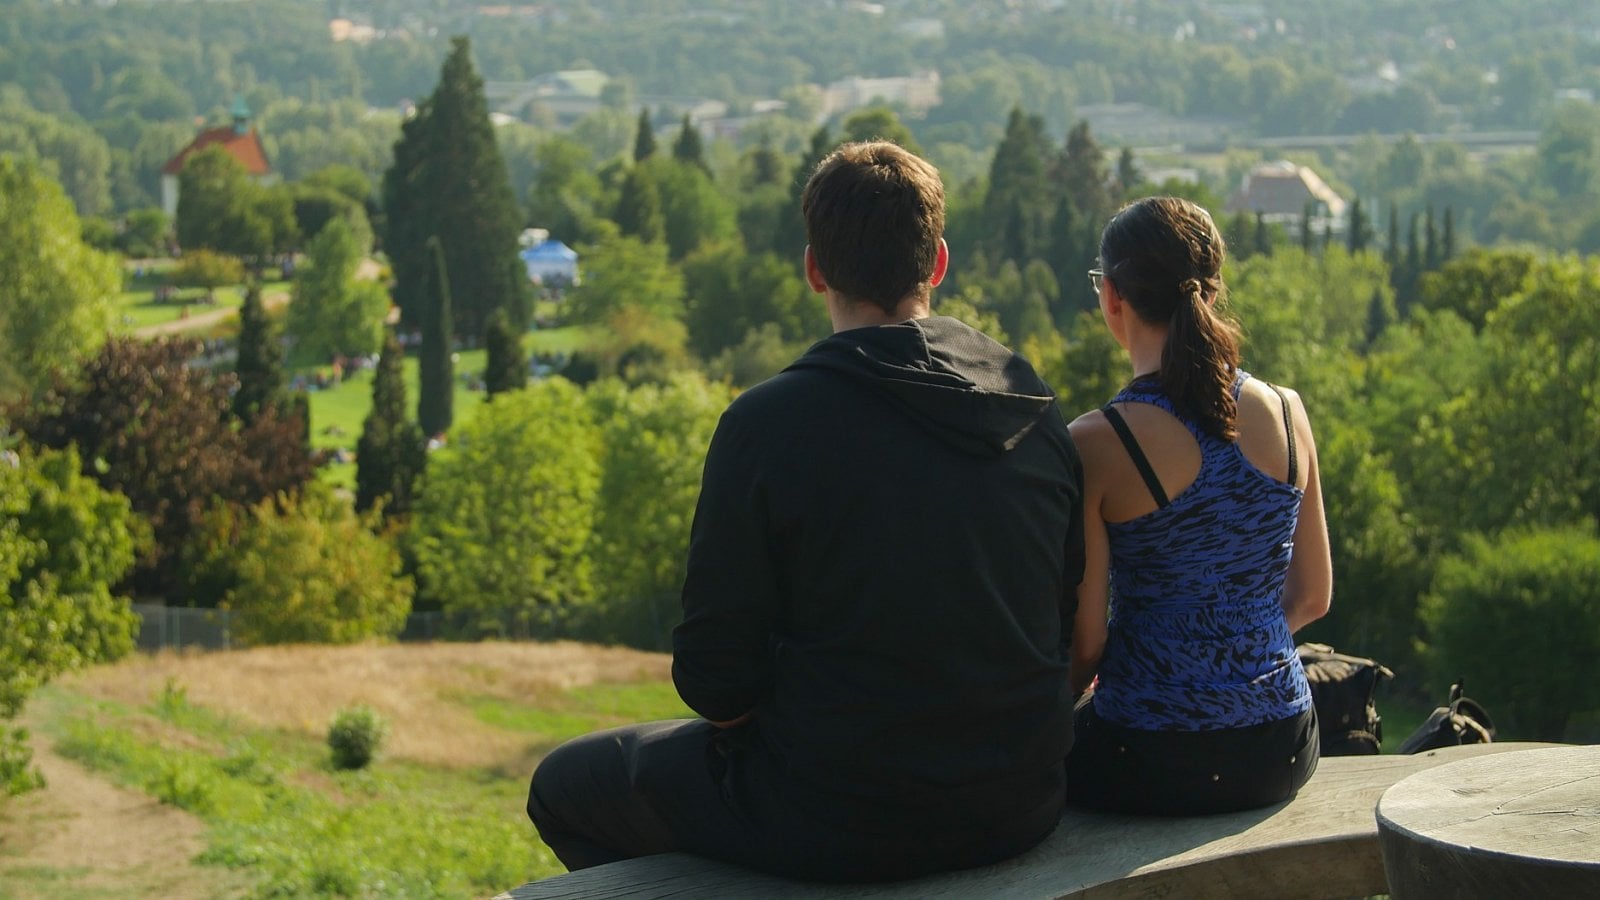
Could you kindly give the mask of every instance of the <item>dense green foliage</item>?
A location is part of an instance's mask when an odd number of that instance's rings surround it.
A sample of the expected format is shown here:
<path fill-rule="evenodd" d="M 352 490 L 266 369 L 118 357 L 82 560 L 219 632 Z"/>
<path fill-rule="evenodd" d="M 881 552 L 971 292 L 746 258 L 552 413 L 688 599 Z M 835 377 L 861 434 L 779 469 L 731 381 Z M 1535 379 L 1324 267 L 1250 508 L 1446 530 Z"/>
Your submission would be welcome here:
<path fill-rule="evenodd" d="M 376 352 L 382 345 L 384 321 L 390 305 L 388 292 L 381 283 L 356 277 L 363 255 L 354 232 L 344 219 L 334 218 L 326 224 L 308 246 L 306 263 L 296 272 L 292 301 L 288 310 L 286 327 L 295 342 L 294 353 L 301 359 L 323 362 L 338 356 L 364 356 Z"/>
<path fill-rule="evenodd" d="M 1588 671 L 1600 651 L 1600 544 L 1591 527 L 1575 527 L 1511 530 L 1494 539 L 1470 538 L 1461 553 L 1442 560 L 1422 610 L 1432 633 L 1434 679 L 1440 686 L 1464 674 L 1473 696 L 1488 704 L 1502 728 L 1531 739 L 1559 741 L 1564 738 L 1568 718 L 1573 712 L 1600 709 L 1600 681 L 1575 674 Z"/>
<path fill-rule="evenodd" d="M 588 602 L 593 596 L 592 563 L 586 552 L 594 527 L 595 501 L 600 479 L 596 429 L 578 388 L 559 378 L 494 397 L 451 433 L 449 445 L 432 455 L 422 482 L 411 529 L 422 597 L 452 610 L 480 615 L 481 630 L 526 635 L 544 633 L 570 609 Z"/>
<path fill-rule="evenodd" d="M 114 659 L 131 651 L 137 622 L 125 600 L 110 592 L 133 562 L 137 545 L 146 533 L 124 497 L 104 490 L 80 473 L 80 460 L 74 451 L 24 453 L 0 459 L 0 797 L 37 785 L 29 770 L 25 734 L 9 727 L 32 691 L 62 672 L 84 664 Z"/>
<path fill-rule="evenodd" d="M 276 327 L 265 311 L 259 284 L 251 283 L 247 288 L 240 311 L 240 327 L 237 341 L 235 370 L 237 386 L 232 399 L 232 409 L 242 422 L 250 422 L 260 412 L 281 403 L 284 384 L 282 361 L 283 354 Z"/>
<path fill-rule="evenodd" d="M 231 409 L 232 376 L 188 365 L 198 349 L 193 342 L 172 339 L 148 343 L 113 338 L 72 379 L 61 378 L 32 405 L 19 409 L 11 422 L 16 431 L 39 445 L 58 448 L 77 446 L 84 471 L 106 488 L 125 495 L 153 529 L 155 540 L 140 558 L 131 583 L 136 590 L 179 598 L 179 553 L 213 502 L 248 505 L 299 487 L 312 475 L 313 462 L 304 445 L 303 423 L 274 411 L 258 415 L 249 425 L 241 426 Z"/>
<path fill-rule="evenodd" d="M 410 577 L 401 575 L 399 551 L 385 538 L 372 532 L 344 499 L 334 496 L 331 489 L 313 482 L 299 496 L 267 499 L 253 506 L 238 528 L 237 541 L 209 558 L 210 577 L 230 585 L 224 600 L 233 611 L 233 639 L 244 645 L 283 643 L 349 643 L 397 636 L 410 610 L 414 588 Z"/>
<path fill-rule="evenodd" d="M 0 155 L 0 299 L 0 398 L 44 386 L 52 372 L 71 367 L 82 355 L 92 352 L 103 338 L 110 319 L 110 302 L 120 283 L 114 258 L 82 243 L 78 218 L 60 187 L 31 164 Z"/>

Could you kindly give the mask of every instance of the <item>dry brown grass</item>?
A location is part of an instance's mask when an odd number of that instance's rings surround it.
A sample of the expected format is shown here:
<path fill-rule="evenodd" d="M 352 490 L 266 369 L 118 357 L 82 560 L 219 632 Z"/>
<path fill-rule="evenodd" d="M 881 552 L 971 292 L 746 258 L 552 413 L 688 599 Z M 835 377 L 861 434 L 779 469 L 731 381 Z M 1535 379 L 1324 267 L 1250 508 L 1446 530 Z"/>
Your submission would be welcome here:
<path fill-rule="evenodd" d="M 151 704 L 170 680 L 186 691 L 189 702 L 256 726 L 277 727 L 321 737 L 336 710 L 356 704 L 369 704 L 392 723 L 385 755 L 436 765 L 531 771 L 530 760 L 536 750 L 528 736 L 483 724 L 451 697 L 484 696 L 531 704 L 564 691 L 593 684 L 658 680 L 670 677 L 669 656 L 566 642 L 544 644 L 491 642 L 468 644 L 449 643 L 337 647 L 316 645 L 267 647 L 232 652 L 141 655 L 72 676 L 70 686 L 90 695 L 136 705 Z"/>

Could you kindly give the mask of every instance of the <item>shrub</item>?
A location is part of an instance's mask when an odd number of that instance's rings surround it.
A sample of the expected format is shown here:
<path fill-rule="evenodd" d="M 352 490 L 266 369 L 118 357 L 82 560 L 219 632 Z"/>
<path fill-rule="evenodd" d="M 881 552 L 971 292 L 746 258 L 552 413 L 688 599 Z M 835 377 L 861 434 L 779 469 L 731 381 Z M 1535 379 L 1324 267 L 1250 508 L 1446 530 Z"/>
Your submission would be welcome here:
<path fill-rule="evenodd" d="M 331 752 L 333 765 L 339 769 L 362 769 L 373 761 L 387 731 L 387 723 L 376 711 L 366 706 L 357 706 L 339 711 L 335 716 L 328 731 L 327 742 Z"/>
<path fill-rule="evenodd" d="M 1462 676 L 1473 696 L 1484 702 L 1499 724 L 1511 724 L 1517 738 L 1561 741 L 1570 715 L 1600 709 L 1600 680 L 1583 676 L 1600 652 L 1600 542 L 1591 529 L 1567 527 L 1510 532 L 1496 538 L 1470 538 L 1463 554 L 1443 560 L 1421 610 L 1431 636 L 1430 653 L 1439 685 Z"/>

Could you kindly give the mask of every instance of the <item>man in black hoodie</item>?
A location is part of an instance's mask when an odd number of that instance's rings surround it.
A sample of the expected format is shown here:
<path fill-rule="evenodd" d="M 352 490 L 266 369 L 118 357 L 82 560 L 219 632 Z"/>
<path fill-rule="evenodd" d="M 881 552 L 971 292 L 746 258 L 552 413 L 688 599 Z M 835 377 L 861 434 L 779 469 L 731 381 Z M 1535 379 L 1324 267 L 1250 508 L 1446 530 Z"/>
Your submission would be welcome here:
<path fill-rule="evenodd" d="M 779 374 L 735 399 L 719 423 L 707 457 L 683 593 L 684 619 L 674 632 L 674 680 L 683 699 L 705 719 L 631 726 L 581 738 L 553 751 L 534 775 L 528 810 L 544 839 L 570 869 L 674 849 L 798 877 L 831 880 L 892 879 L 995 862 L 1031 848 L 1054 828 L 1065 800 L 1063 761 L 1072 739 L 1066 650 L 1082 561 L 1081 466 L 1052 392 L 1022 358 L 953 318 L 931 317 L 929 295 L 947 270 L 942 189 L 936 169 L 891 143 L 846 144 L 820 164 L 804 192 L 807 280 L 826 300 L 835 332 Z"/>

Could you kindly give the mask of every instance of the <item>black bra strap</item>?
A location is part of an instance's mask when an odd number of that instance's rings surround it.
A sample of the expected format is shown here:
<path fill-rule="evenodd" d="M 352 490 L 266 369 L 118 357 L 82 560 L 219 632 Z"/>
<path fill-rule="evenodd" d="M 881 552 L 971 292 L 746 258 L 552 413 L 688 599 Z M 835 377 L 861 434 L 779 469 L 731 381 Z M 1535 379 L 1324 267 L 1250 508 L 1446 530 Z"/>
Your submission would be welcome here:
<path fill-rule="evenodd" d="M 1269 384 L 1273 391 L 1278 394 L 1282 407 L 1282 413 L 1287 435 L 1288 463 L 1288 473 L 1287 482 L 1291 485 L 1297 485 L 1298 474 L 1295 431 L 1292 419 L 1291 407 L 1286 395 L 1278 386 Z"/>
<path fill-rule="evenodd" d="M 1135 439 L 1122 416 L 1109 404 L 1101 408 L 1103 413 L 1116 432 L 1146 484 L 1159 509 L 1169 505 L 1169 498 L 1145 455 Z"/>

